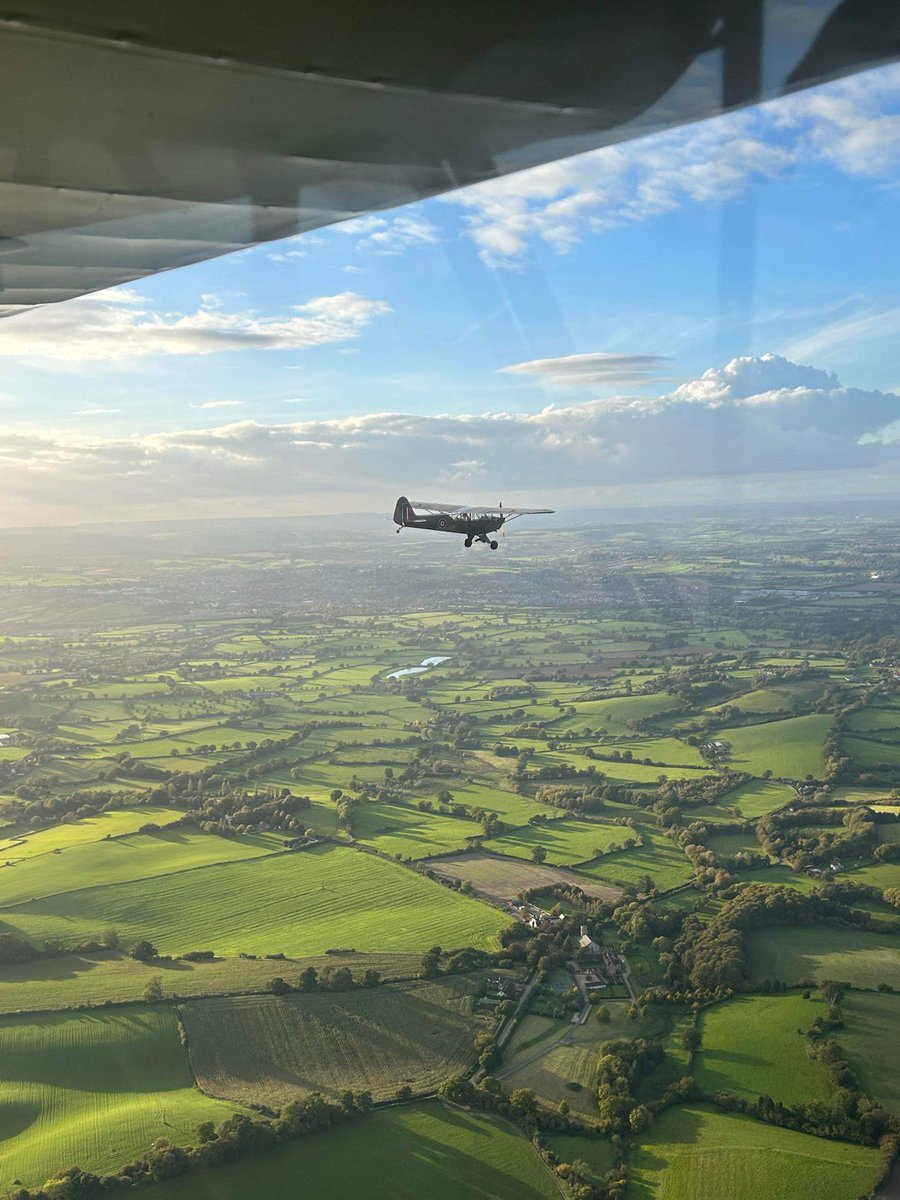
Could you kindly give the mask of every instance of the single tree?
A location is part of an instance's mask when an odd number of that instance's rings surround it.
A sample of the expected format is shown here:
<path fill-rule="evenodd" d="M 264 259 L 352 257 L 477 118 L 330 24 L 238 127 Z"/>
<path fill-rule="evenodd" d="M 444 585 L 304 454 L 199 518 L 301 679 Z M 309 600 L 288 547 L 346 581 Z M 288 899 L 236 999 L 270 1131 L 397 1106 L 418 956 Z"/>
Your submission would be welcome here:
<path fill-rule="evenodd" d="M 317 990 L 318 984 L 318 978 L 316 969 L 310 966 L 300 973 L 298 984 L 299 991 L 304 992 L 313 992 Z"/>
<path fill-rule="evenodd" d="M 162 976 L 156 975 L 149 979 L 143 993 L 143 1000 L 151 1003 L 163 1000 Z"/>
<path fill-rule="evenodd" d="M 137 961 L 145 962 L 149 962 L 160 957 L 156 948 L 148 939 L 140 939 L 132 948 L 130 952 L 130 956 Z"/>

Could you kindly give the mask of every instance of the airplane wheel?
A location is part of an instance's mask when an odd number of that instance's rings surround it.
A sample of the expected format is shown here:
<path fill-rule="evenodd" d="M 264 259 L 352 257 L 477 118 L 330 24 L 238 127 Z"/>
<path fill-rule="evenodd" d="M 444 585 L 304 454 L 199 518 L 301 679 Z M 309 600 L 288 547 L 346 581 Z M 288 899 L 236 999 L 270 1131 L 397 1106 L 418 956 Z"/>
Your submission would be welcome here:
<path fill-rule="evenodd" d="M 490 547 L 493 551 L 494 550 L 498 549 L 499 543 L 495 540 L 490 542 Z"/>
<path fill-rule="evenodd" d="M 464 544 L 466 548 L 470 548 L 472 545 L 472 541 L 470 538 L 466 538 L 464 542 Z"/>

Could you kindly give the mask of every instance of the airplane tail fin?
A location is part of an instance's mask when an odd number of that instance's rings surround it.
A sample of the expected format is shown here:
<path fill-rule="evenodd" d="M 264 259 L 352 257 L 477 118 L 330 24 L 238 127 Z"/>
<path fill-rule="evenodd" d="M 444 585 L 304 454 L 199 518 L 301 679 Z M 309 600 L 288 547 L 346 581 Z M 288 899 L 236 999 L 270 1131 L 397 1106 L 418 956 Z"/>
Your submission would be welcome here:
<path fill-rule="evenodd" d="M 394 522 L 399 526 L 405 526 L 412 523 L 414 517 L 414 513 L 409 501 L 405 496 L 401 496 L 397 501 L 395 507 L 393 517 Z"/>

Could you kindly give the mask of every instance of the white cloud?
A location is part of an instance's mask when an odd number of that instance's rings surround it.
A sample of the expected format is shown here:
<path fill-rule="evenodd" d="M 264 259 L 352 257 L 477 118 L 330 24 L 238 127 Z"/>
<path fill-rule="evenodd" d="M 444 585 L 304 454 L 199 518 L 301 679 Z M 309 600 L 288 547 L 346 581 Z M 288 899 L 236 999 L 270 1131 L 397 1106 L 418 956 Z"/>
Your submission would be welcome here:
<path fill-rule="evenodd" d="M 240 406 L 242 402 L 238 400 L 220 400 L 218 401 L 209 401 L 198 404 L 191 404 L 190 407 L 198 409 L 208 410 L 228 408 Z"/>
<path fill-rule="evenodd" d="M 96 407 L 76 410 L 73 415 L 78 416 L 94 416 L 115 414 L 122 411 L 118 408 Z"/>
<path fill-rule="evenodd" d="M 228 311 L 208 303 L 192 313 L 156 313 L 148 307 L 145 299 L 125 289 L 115 289 L 24 312 L 12 320 L 0 322 L 0 355 L 74 362 L 119 362 L 152 355 L 201 355 L 233 350 L 291 350 L 346 341 L 359 336 L 371 321 L 392 311 L 387 303 L 348 291 L 307 301 L 278 316 L 262 316 L 253 312 Z"/>
<path fill-rule="evenodd" d="M 380 254 L 398 254 L 412 247 L 437 243 L 440 239 L 440 231 L 430 220 L 418 213 L 407 211 L 391 217 L 385 217 L 374 214 L 357 218 L 333 226 L 335 232 L 360 238 L 357 245 L 360 250 L 370 250 Z"/>
<path fill-rule="evenodd" d="M 267 255 L 268 260 L 275 263 L 287 263 L 301 259 L 306 257 L 306 250 L 295 249 L 276 253 L 271 253 Z"/>
<path fill-rule="evenodd" d="M 654 218 L 688 203 L 714 203 L 741 196 L 758 181 L 774 179 L 807 162 L 824 162 L 848 174 L 890 178 L 900 162 L 900 65 L 893 65 L 734 113 L 548 164 L 464 189 L 441 198 L 464 209 L 466 228 L 485 262 L 493 266 L 516 266 L 533 242 L 542 242 L 563 254 L 592 233 Z"/>
<path fill-rule="evenodd" d="M 183 515 L 212 506 L 246 504 L 261 512 L 283 503 L 321 507 L 323 495 L 332 494 L 346 506 L 354 495 L 425 490 L 436 481 L 456 482 L 469 494 L 475 486 L 486 495 L 596 487 L 660 487 L 667 482 L 767 475 L 775 481 L 851 469 L 895 472 L 900 464 L 900 443 L 891 440 L 890 427 L 900 419 L 900 396 L 843 387 L 833 374 L 769 356 L 737 359 L 657 397 L 623 396 L 528 414 L 501 412 L 436 416 L 394 412 L 266 425 L 247 420 L 212 429 L 185 430 L 128 438 L 98 438 L 12 433 L 0 445 L 0 463 L 8 512 L 77 513 L 81 519 L 97 518 L 113 510 L 123 516 L 168 511 Z"/>
<path fill-rule="evenodd" d="M 501 373 L 517 375 L 535 376 L 552 386 L 605 386 L 624 384 L 639 384 L 647 382 L 668 363 L 668 359 L 654 355 L 625 355 L 598 352 L 546 359 L 533 360 L 507 366 L 501 369 Z"/>

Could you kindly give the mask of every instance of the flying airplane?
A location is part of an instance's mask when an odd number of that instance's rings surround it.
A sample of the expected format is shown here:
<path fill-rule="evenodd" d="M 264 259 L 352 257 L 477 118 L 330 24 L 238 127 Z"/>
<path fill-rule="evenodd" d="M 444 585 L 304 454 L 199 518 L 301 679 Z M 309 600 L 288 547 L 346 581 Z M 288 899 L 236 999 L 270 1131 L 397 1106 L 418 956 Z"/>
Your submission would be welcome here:
<path fill-rule="evenodd" d="M 447 504 L 409 500 L 403 495 L 396 502 L 393 517 L 398 533 L 405 527 L 460 534 L 465 537 L 464 545 L 468 548 L 477 540 L 488 545 L 495 551 L 499 544 L 496 540 L 491 540 L 488 535 L 501 529 L 509 521 L 525 515 L 549 514 L 555 510 L 515 508 L 504 508 L 501 501 L 497 508 Z"/>

